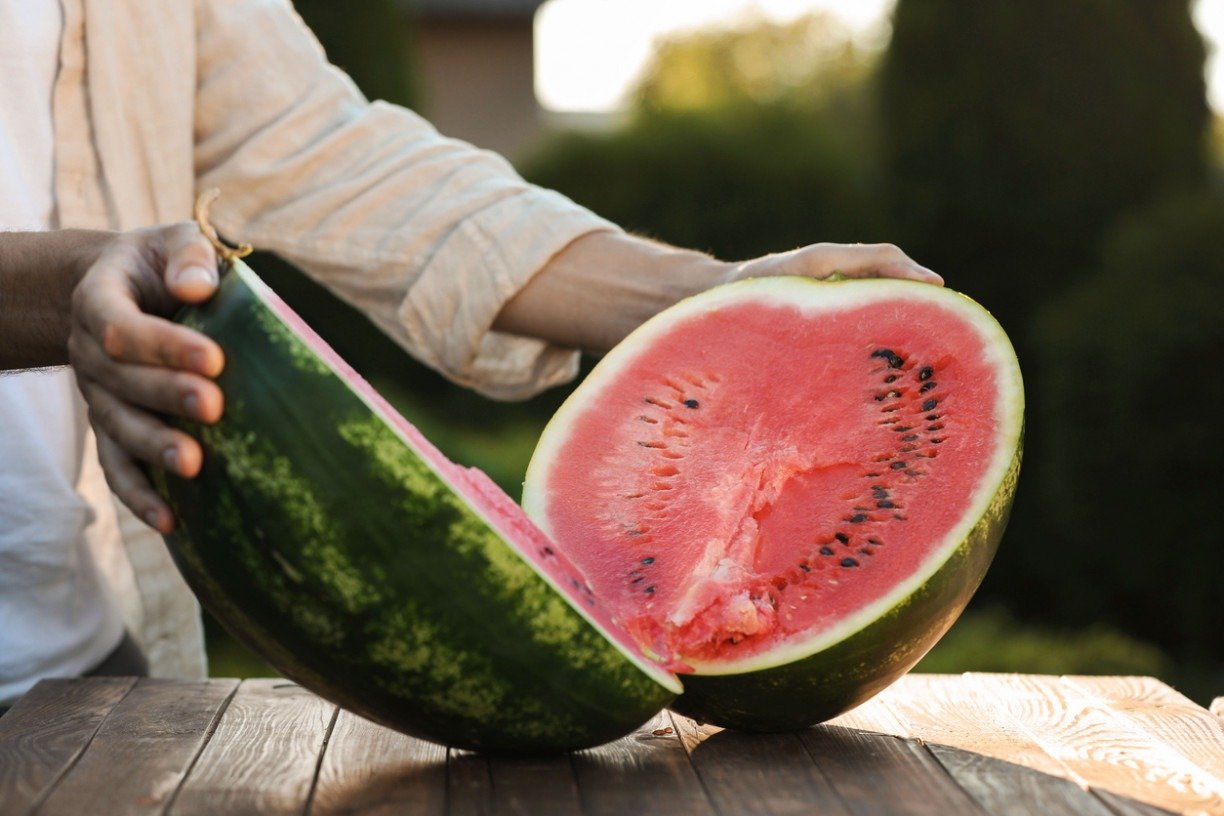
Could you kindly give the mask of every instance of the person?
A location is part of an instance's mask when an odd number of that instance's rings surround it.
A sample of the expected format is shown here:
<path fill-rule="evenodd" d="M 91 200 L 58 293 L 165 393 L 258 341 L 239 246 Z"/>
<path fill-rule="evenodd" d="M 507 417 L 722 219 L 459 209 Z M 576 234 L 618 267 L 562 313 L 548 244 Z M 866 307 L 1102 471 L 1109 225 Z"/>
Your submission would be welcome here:
<path fill-rule="evenodd" d="M 662 307 L 713 285 L 743 277 L 782 274 L 904 277 L 936 284 L 942 281 L 892 245 L 818 244 L 735 263 L 631 235 L 557 194 L 526 184 L 501 157 L 440 135 L 411 111 L 366 99 L 327 58 L 286 0 L 27 0 L 0 4 L 0 239 L 0 369 L 11 372 L 0 377 L 0 707 L 11 703 L 41 677 L 115 671 L 190 677 L 205 673 L 198 607 L 174 570 L 159 536 L 173 528 L 172 515 L 144 477 L 139 462 L 156 463 L 189 478 L 199 470 L 202 453 L 195 439 L 166 425 L 161 414 L 214 423 L 224 411 L 224 396 L 213 380 L 224 365 L 223 353 L 211 340 L 165 319 L 178 304 L 206 300 L 218 285 L 215 250 L 188 218 L 197 190 L 215 186 L 225 191 L 214 212 L 221 234 L 284 255 L 360 309 L 410 353 L 452 379 L 496 398 L 521 399 L 576 375 L 576 349 L 605 350 Z"/>

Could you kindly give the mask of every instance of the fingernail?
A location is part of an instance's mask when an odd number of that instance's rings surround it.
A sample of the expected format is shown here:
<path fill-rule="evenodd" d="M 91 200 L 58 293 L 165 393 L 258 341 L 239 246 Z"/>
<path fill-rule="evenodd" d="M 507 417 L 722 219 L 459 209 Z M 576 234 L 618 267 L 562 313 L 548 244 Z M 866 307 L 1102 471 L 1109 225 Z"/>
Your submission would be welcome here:
<path fill-rule="evenodd" d="M 176 284 L 182 286 L 213 286 L 216 282 L 216 275 L 213 271 L 201 266 L 189 266 L 180 270 L 175 279 Z"/>
<path fill-rule="evenodd" d="M 192 393 L 187 393 L 182 400 L 182 405 L 186 416 L 193 419 L 198 419 L 200 415 L 199 400 L 196 394 Z"/>
<path fill-rule="evenodd" d="M 176 447 L 171 446 L 164 451 L 162 458 L 164 469 L 177 474 L 179 457 L 178 451 Z"/>

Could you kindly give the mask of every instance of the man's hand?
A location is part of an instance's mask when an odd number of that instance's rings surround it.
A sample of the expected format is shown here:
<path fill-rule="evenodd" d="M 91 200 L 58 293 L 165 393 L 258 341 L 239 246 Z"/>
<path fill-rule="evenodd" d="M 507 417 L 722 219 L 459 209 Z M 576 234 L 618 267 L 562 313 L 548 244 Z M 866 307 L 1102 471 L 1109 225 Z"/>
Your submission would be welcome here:
<path fill-rule="evenodd" d="M 201 446 L 190 436 L 168 426 L 160 415 L 172 415 L 207 423 L 217 422 L 223 410 L 222 390 L 211 380 L 221 372 L 225 360 L 219 346 L 207 337 L 165 319 L 184 303 L 198 303 L 212 296 L 217 284 L 217 260 L 213 247 L 195 224 L 189 222 L 119 234 L 106 246 L 73 291 L 68 353 L 97 435 L 100 460 L 112 491 L 145 521 L 163 533 L 171 531 L 174 518 L 136 463 L 137 458 L 188 478 L 198 473 L 202 462 Z"/>
<path fill-rule="evenodd" d="M 915 262 L 893 244 L 848 244 L 818 243 L 787 252 L 769 255 L 734 265 L 728 280 L 785 275 L 805 276 L 821 279 L 839 273 L 848 278 L 895 278 L 911 280 L 943 286 L 943 279 L 939 275 Z"/>

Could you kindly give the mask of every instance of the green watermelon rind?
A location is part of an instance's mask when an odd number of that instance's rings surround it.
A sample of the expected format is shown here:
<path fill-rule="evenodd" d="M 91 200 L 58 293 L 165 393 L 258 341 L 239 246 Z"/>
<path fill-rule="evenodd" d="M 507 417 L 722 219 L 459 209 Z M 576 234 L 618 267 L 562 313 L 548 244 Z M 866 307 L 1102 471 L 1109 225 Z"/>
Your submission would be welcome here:
<path fill-rule="evenodd" d="M 709 313 L 753 299 L 802 310 L 806 315 L 893 297 L 928 299 L 956 311 L 976 327 L 998 376 L 999 431 L 995 453 L 959 525 L 948 533 L 919 569 L 883 597 L 812 637 L 794 639 L 759 655 L 717 663 L 690 662 L 694 671 L 681 677 L 686 691 L 671 707 L 705 722 L 748 730 L 787 730 L 826 720 L 865 701 L 913 666 L 955 621 L 984 577 L 1005 527 L 1020 468 L 1024 403 L 1022 380 L 1013 347 L 1000 326 L 983 307 L 963 295 L 926 284 L 885 279 L 821 281 L 795 277 L 748 279 L 694 296 L 647 321 L 607 355 L 555 415 L 544 432 L 528 470 L 523 497 L 525 511 L 548 535 L 553 535 L 547 518 L 547 470 L 588 401 L 643 349 L 688 316 Z"/>
<path fill-rule="evenodd" d="M 214 338 L 226 352 L 227 368 L 217 380 L 227 400 L 225 415 L 216 426 L 184 425 L 200 439 L 206 453 L 202 472 L 191 481 L 155 472 L 155 481 L 177 515 L 177 528 L 167 539 L 171 553 L 193 590 L 225 627 L 287 677 L 362 716 L 413 735 L 463 748 L 510 754 L 545 753 L 594 746 L 630 732 L 670 702 L 681 687 L 672 675 L 619 647 L 551 578 L 517 552 L 491 521 L 459 497 L 449 482 L 262 301 L 262 282 L 239 261 L 209 303 L 184 310 L 178 320 Z"/>

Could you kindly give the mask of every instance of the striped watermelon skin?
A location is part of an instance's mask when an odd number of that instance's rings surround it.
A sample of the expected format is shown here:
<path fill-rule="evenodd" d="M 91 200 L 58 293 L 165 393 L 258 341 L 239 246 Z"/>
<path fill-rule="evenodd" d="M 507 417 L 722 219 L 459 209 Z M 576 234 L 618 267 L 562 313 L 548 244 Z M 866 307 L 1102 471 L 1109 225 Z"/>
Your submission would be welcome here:
<path fill-rule="evenodd" d="M 176 530 L 166 540 L 192 590 L 227 629 L 289 678 L 359 715 L 416 736 L 468 749 L 518 755 L 591 747 L 628 733 L 669 703 L 676 694 L 638 667 L 527 562 L 268 308 L 242 276 L 230 271 L 209 303 L 184 310 L 178 320 L 211 336 L 225 350 L 227 365 L 218 382 L 226 397 L 225 417 L 215 426 L 186 425 L 206 450 L 202 472 L 191 481 L 155 472 L 155 481 L 177 516 Z"/>

